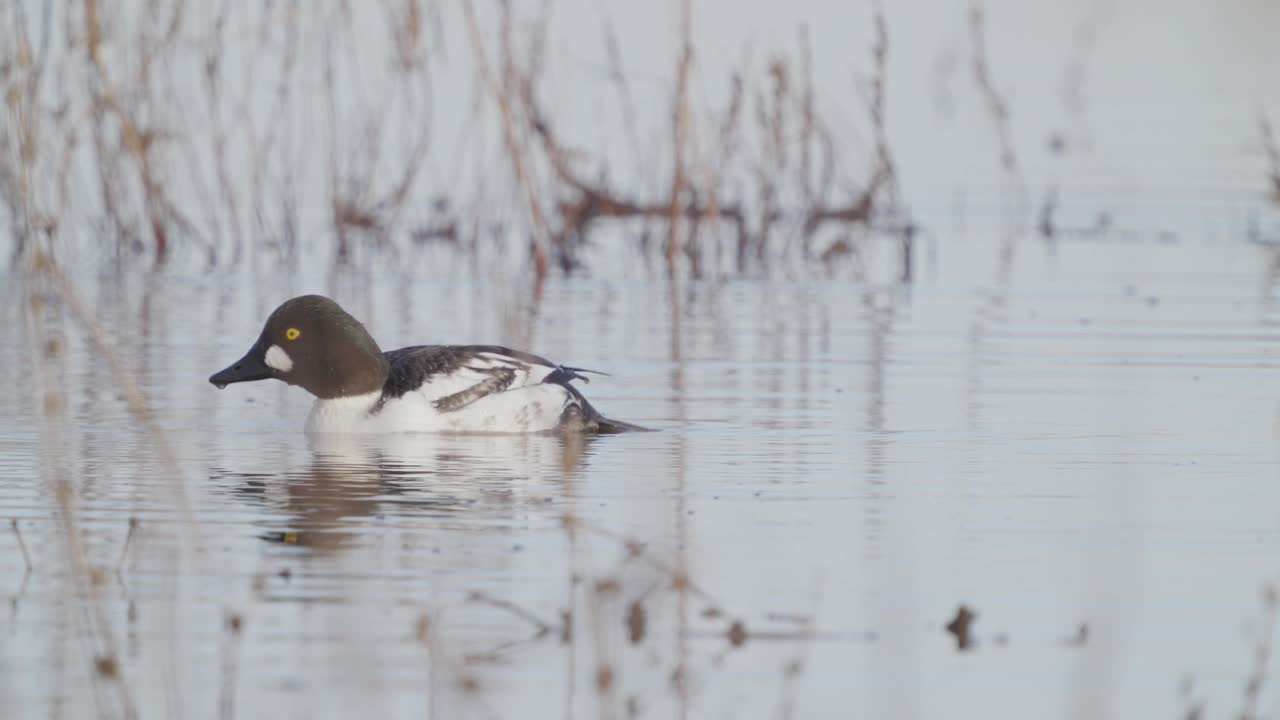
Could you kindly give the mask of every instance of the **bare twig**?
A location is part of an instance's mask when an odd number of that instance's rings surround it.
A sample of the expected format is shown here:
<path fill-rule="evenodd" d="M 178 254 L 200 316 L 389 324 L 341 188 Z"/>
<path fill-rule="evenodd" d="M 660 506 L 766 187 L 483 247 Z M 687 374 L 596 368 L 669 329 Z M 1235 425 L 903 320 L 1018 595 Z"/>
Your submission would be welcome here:
<path fill-rule="evenodd" d="M 1263 589 L 1263 619 L 1258 629 L 1252 668 L 1245 685 L 1242 709 L 1238 716 L 1242 720 L 1254 720 L 1260 716 L 1258 708 L 1259 700 L 1267 678 L 1271 659 L 1276 628 L 1280 623 L 1280 596 L 1275 587 L 1269 585 Z"/>
<path fill-rule="evenodd" d="M 118 576 L 120 574 L 128 557 L 129 552 L 137 529 L 139 525 L 139 521 L 135 516 L 129 519 L 128 529 L 115 570 Z"/>
<path fill-rule="evenodd" d="M 687 181 L 685 162 L 686 146 L 688 139 L 690 116 L 688 94 L 689 71 L 692 60 L 691 27 L 691 0 L 682 0 L 680 8 L 680 49 L 676 69 L 676 86 L 673 116 L 673 170 L 668 211 L 669 219 L 665 252 L 668 268 L 674 268 L 679 237 L 682 199 Z"/>
<path fill-rule="evenodd" d="M 1265 112 L 1260 112 L 1259 121 L 1264 150 L 1268 159 L 1270 167 L 1269 174 L 1271 199 L 1275 204 L 1280 204 L 1280 144 Z"/>
<path fill-rule="evenodd" d="M 472 591 L 467 598 L 469 602 L 488 605 L 505 611 L 528 622 L 536 628 L 538 637 L 549 635 L 553 629 L 552 625 L 525 608 L 510 601 L 492 596 L 482 591 Z"/>
<path fill-rule="evenodd" d="M 971 64 L 974 81 L 987 105 L 996 127 L 997 137 L 1000 147 L 1000 160 L 1002 168 L 1013 178 L 1020 180 L 1020 171 L 1014 144 L 1008 105 L 996 89 L 988 59 L 985 36 L 985 13 L 980 0 L 972 0 L 969 13 L 970 29 L 972 44 L 972 57 Z"/>
<path fill-rule="evenodd" d="M 135 160 L 144 191 L 144 201 L 153 242 L 155 258 L 162 262 L 168 254 L 168 226 L 173 223 L 185 232 L 194 232 L 194 228 L 169 200 L 162 183 L 156 173 L 151 151 L 160 134 L 152 130 L 142 128 L 119 96 L 111 79 L 101 52 L 102 43 L 96 0 L 84 0 L 86 41 L 88 54 L 95 73 L 95 103 L 115 117 L 120 125 L 120 137 L 123 147 Z M 173 17 L 170 33 L 174 33 L 181 20 L 180 7 Z"/>
<path fill-rule="evenodd" d="M 473 51 L 481 78 L 499 109 L 505 143 L 518 181 L 525 193 L 533 226 L 530 246 L 535 272 L 538 278 L 544 277 L 549 269 L 546 248 L 548 231 L 540 200 L 528 168 L 525 148 L 520 139 L 519 129 L 510 100 L 499 84 L 490 67 L 471 0 L 465 0 L 463 7 Z M 503 3 L 503 12 L 510 12 L 509 3 Z"/>
<path fill-rule="evenodd" d="M 30 573 L 33 567 L 30 556 L 20 530 L 18 523 L 16 519 L 11 519 L 11 526 L 23 558 L 26 572 Z"/>

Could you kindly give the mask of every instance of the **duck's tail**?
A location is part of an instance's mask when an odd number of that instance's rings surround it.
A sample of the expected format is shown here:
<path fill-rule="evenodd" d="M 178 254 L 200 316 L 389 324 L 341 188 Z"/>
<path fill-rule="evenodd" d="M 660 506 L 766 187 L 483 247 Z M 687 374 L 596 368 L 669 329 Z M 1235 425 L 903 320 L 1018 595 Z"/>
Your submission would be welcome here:
<path fill-rule="evenodd" d="M 608 418 L 599 412 L 572 386 L 564 384 L 576 402 L 571 401 L 566 406 L 561 418 L 559 429 L 563 432 L 577 432 L 603 434 L 613 434 L 629 432 L 652 432 L 652 429 L 629 423 Z"/>
<path fill-rule="evenodd" d="M 611 434 L 629 432 L 653 432 L 653 429 L 634 424 L 611 419 L 598 414 L 594 421 L 594 428 L 592 432 L 604 434 Z"/>

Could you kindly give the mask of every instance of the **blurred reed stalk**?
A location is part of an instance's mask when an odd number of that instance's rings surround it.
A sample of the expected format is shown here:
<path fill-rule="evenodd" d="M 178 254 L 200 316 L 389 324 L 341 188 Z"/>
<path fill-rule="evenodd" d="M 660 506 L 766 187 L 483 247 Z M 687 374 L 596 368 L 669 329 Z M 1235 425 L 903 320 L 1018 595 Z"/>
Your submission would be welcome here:
<path fill-rule="evenodd" d="M 468 31 L 479 75 L 500 112 L 504 142 L 518 182 L 524 192 L 533 226 L 530 242 L 530 252 L 534 265 L 534 271 L 538 280 L 546 276 L 548 268 L 546 248 L 548 232 L 537 187 L 528 168 L 527 149 L 515 117 L 515 111 L 508 95 L 498 83 L 488 63 L 487 54 L 471 0 L 464 0 L 463 6 Z M 511 58 L 510 39 L 511 10 L 509 1 L 504 0 L 501 4 L 504 31 L 501 36 L 506 40 L 504 55 Z M 515 66 L 508 62 L 504 68 L 504 76 L 511 77 L 516 74 Z"/>
<path fill-rule="evenodd" d="M 1270 714 L 1260 711 L 1261 695 L 1271 674 L 1270 665 L 1277 630 L 1280 626 L 1280 596 L 1274 586 L 1268 585 L 1262 590 L 1262 616 L 1257 626 L 1253 652 L 1253 663 L 1245 683 L 1242 708 L 1238 716 L 1241 720 L 1255 720 Z"/>
<path fill-rule="evenodd" d="M 669 216 L 665 255 L 669 274 L 674 276 L 677 251 L 680 232 L 681 208 L 687 180 L 686 173 L 686 147 L 688 140 L 690 117 L 688 90 L 690 68 L 693 51 L 691 39 L 691 0 L 683 0 L 680 4 L 680 39 L 676 72 L 676 84 L 673 115 L 673 162 L 669 206 Z"/>
<path fill-rule="evenodd" d="M 98 716 L 134 718 L 138 715 L 133 693 L 121 671 L 118 648 L 101 592 L 106 576 L 104 570 L 91 566 L 80 522 L 74 476 L 65 459 L 70 455 L 64 434 L 66 401 L 61 391 L 48 376 L 48 369 L 55 366 L 61 355 L 61 345 L 48 330 L 48 325 L 60 323 L 60 305 L 50 301 L 54 295 L 46 257 L 35 255 L 32 264 L 26 311 L 36 383 L 33 389 L 44 418 L 41 430 L 41 472 L 52 491 L 50 498 L 54 515 L 59 523 L 71 596 L 74 600 L 74 616 L 86 655 L 85 659 Z"/>
<path fill-rule="evenodd" d="M 1270 197 L 1273 203 L 1280 205 L 1280 143 L 1266 113 L 1262 111 L 1259 115 L 1259 123 L 1264 152 L 1269 165 Z"/>
<path fill-rule="evenodd" d="M 115 688 L 117 705 L 125 718 L 137 717 L 137 710 L 123 670 L 100 590 L 110 569 L 90 566 L 79 520 L 77 493 L 66 459 L 70 451 L 64 446 L 63 427 L 68 421 L 65 414 L 65 398 L 40 369 L 61 355 L 62 344 L 46 337 L 44 317 L 49 314 L 58 319 L 65 309 L 88 338 L 97 356 L 105 360 L 110 371 L 112 385 L 123 400 L 139 432 L 147 437 L 146 447 L 150 447 L 172 481 L 165 486 L 171 490 L 170 507 L 181 517 L 178 547 L 185 550 L 203 546 L 201 525 L 192 510 L 183 475 L 171 443 L 155 418 L 143 390 L 104 328 L 85 306 L 72 280 L 64 273 L 56 260 L 41 249 L 27 251 L 23 277 L 30 285 L 28 311 L 33 353 L 43 347 L 47 356 L 33 358 L 45 417 L 42 471 L 48 473 L 56 515 L 61 520 L 70 579 L 76 586 L 76 597 L 85 599 L 83 626 L 92 647 L 95 687 L 100 680 Z M 170 713 L 180 707 L 182 694 L 173 671 L 175 657 L 164 664 L 164 688 Z M 120 574 L 139 523 L 132 518 L 114 572 Z M 200 552 L 188 552 L 178 555 L 178 565 L 190 563 L 199 577 Z M 106 706 L 100 693 L 95 695 L 101 712 Z M 176 604 L 176 598 L 170 597 L 170 611 Z"/>
<path fill-rule="evenodd" d="M 98 0 L 43 7 L 19 0 L 0 16 L 0 76 L 11 133 L 0 134 L 0 202 L 19 256 L 38 238 L 46 252 L 83 247 L 86 235 L 125 264 L 143 256 L 164 263 L 178 252 L 221 267 L 264 258 L 286 263 L 322 250 L 337 263 L 354 261 L 365 251 L 402 258 L 428 244 L 445 244 L 468 256 L 523 243 L 532 275 L 542 279 L 554 265 L 569 273 L 585 264 L 585 250 L 608 223 L 632 241 L 626 250 L 695 277 L 792 266 L 806 272 L 846 265 L 859 243 L 874 234 L 893 234 L 893 165 L 884 128 L 887 27 L 877 5 L 872 77 L 866 99 L 871 146 L 845 141 L 858 132 L 825 119 L 823 94 L 817 92 L 807 30 L 798 27 L 798 57 L 780 51 L 759 68 L 747 55 L 714 102 L 699 102 L 693 88 L 709 84 L 699 74 L 692 0 L 675 3 L 677 51 L 663 95 L 670 110 L 646 116 L 635 102 L 622 48 L 603 9 L 603 43 L 625 143 L 622 182 L 608 181 L 611 155 L 584 149 L 562 133 L 541 99 L 553 36 L 552 4 L 464 3 L 456 10 L 412 0 L 363 7 L 339 1 L 274 4 L 242 12 L 169 0 L 106 10 Z M 459 143 L 433 143 L 436 75 L 450 69 L 444 40 L 456 26 L 471 48 L 459 71 L 477 90 L 471 110 L 494 109 L 498 124 L 465 123 Z M 387 63 L 360 65 L 372 12 L 385 30 Z M 513 183 L 495 182 L 485 164 L 497 148 Z M 639 139 L 649 136 L 669 137 L 670 147 L 656 153 Z M 644 121 L 670 127 L 666 132 L 645 132 Z M 519 207 L 513 224 L 503 215 Z"/>

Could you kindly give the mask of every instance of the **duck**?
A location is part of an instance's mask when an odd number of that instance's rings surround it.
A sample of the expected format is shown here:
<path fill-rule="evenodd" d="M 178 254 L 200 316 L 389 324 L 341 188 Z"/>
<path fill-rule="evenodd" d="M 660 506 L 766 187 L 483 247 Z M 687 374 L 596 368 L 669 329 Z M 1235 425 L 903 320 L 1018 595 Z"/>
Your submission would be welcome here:
<path fill-rule="evenodd" d="M 208 379 L 219 390 L 236 383 L 273 379 L 303 388 L 316 398 L 305 424 L 306 433 L 386 433 L 409 432 L 456 433 L 617 433 L 647 429 L 633 424 L 609 419 L 596 410 L 571 382 L 606 373 L 558 364 L 533 354 L 497 345 L 419 345 L 383 352 L 362 323 L 328 297 L 313 294 L 291 298 L 272 311 L 255 343 L 244 356 Z"/>

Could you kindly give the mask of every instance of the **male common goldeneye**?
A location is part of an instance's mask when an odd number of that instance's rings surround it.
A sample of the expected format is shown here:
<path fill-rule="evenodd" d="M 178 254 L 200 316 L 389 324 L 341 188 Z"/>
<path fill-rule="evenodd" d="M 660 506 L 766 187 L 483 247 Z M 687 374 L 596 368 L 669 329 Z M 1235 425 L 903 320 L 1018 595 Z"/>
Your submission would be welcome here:
<path fill-rule="evenodd" d="M 331 299 L 317 295 L 305 295 L 286 301 L 272 313 L 254 346 L 241 359 L 208 379 L 220 389 L 232 383 L 275 378 L 304 388 L 317 398 L 305 425 L 309 432 L 542 432 L 546 431 L 619 432 L 644 428 L 603 417 L 569 382 L 576 379 L 588 381 L 582 374 L 600 372 L 558 365 L 538 356 L 498 346 L 412 346 L 383 353 L 362 324 Z"/>

